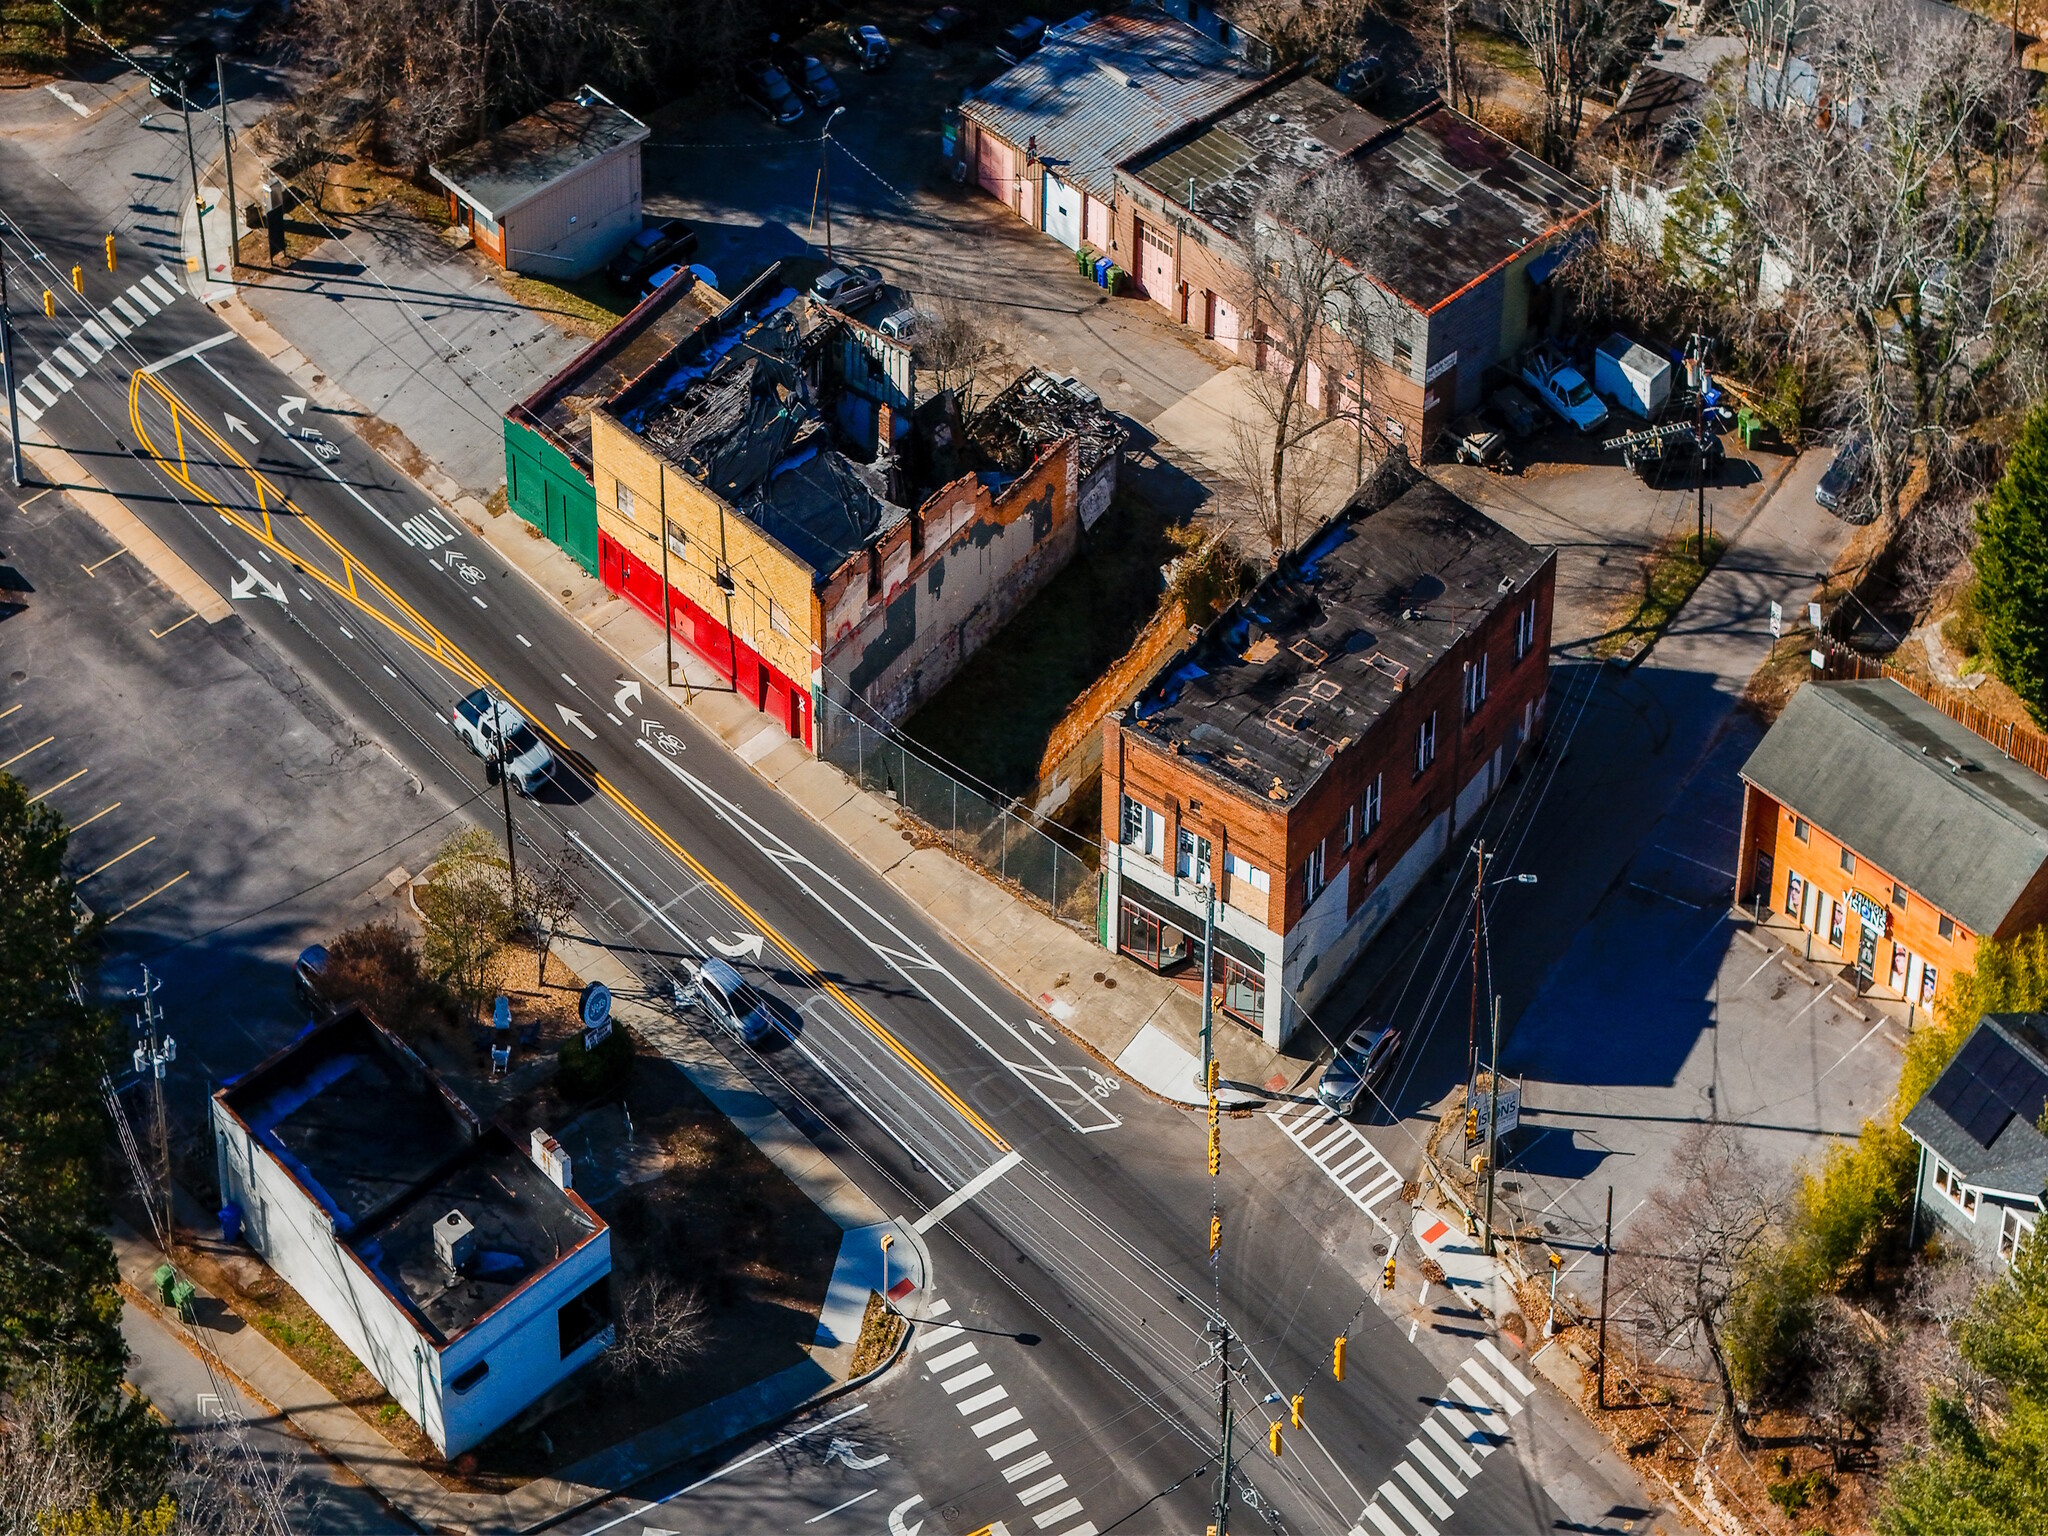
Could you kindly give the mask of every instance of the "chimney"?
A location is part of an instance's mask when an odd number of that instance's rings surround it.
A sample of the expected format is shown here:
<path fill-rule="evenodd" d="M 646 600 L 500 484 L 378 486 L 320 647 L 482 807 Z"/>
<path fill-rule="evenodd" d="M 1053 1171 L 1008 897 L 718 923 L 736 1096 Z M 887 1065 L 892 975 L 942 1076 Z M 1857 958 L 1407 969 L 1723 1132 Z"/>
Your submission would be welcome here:
<path fill-rule="evenodd" d="M 466 1270 L 474 1255 L 476 1241 L 474 1225 L 459 1211 L 451 1211 L 437 1222 L 434 1229 L 436 1253 L 445 1267 L 458 1275 Z"/>
<path fill-rule="evenodd" d="M 534 1127 L 530 1134 L 530 1155 L 533 1162 L 559 1187 L 565 1190 L 573 1188 L 571 1157 L 558 1141 L 542 1128 Z"/>
<path fill-rule="evenodd" d="M 876 416 L 877 430 L 877 457 L 890 455 L 893 450 L 894 424 L 895 418 L 893 409 L 885 403 L 878 403 Z"/>

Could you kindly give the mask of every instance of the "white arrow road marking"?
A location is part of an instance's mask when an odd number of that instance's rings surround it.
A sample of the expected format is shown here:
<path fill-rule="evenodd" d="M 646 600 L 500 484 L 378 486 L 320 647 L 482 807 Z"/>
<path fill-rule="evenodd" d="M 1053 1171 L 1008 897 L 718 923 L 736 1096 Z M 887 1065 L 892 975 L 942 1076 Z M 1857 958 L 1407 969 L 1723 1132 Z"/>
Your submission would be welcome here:
<path fill-rule="evenodd" d="M 229 430 L 238 434 L 253 444 L 258 444 L 259 440 L 247 423 L 230 413 L 224 412 L 224 419 Z"/>
<path fill-rule="evenodd" d="M 618 679 L 618 691 L 614 701 L 615 708 L 622 714 L 630 716 L 634 713 L 628 702 L 637 703 L 641 701 L 642 694 L 641 683 L 637 680 Z"/>
<path fill-rule="evenodd" d="M 246 576 L 232 581 L 230 591 L 231 598 L 238 600 L 260 595 L 270 598 L 282 606 L 288 606 L 288 597 L 282 586 L 268 579 L 258 572 L 245 559 L 239 562 Z"/>
<path fill-rule="evenodd" d="M 295 414 L 303 414 L 309 407 L 309 402 L 305 397 L 285 396 L 277 412 L 278 418 L 283 425 L 290 426 Z"/>
<path fill-rule="evenodd" d="M 758 961 L 763 949 L 764 941 L 761 935 L 736 933 L 734 940 L 729 943 L 714 937 L 707 938 L 706 943 L 716 952 L 728 959 L 737 959 L 745 957 Z"/>
<path fill-rule="evenodd" d="M 863 1471 L 887 1462 L 891 1458 L 885 1453 L 866 1457 L 860 1456 L 857 1443 L 843 1438 L 835 1438 L 830 1442 L 825 1456 L 826 1460 L 839 1460 L 850 1470 Z"/>
<path fill-rule="evenodd" d="M 908 1511 L 923 1501 L 923 1495 L 914 1494 L 890 1511 L 889 1528 L 890 1536 L 916 1536 L 922 1526 L 922 1520 L 906 1525 L 904 1518 Z"/>
<path fill-rule="evenodd" d="M 586 725 L 578 712 L 558 704 L 557 709 L 566 725 L 571 725 L 588 739 L 596 740 L 596 732 Z"/>

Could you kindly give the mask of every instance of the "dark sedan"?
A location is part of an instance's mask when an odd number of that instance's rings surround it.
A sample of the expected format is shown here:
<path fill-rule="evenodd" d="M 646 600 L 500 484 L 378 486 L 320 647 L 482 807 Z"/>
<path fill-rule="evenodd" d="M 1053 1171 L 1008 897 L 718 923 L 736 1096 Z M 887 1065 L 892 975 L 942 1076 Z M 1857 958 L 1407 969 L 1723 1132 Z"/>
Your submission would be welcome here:
<path fill-rule="evenodd" d="M 688 223 L 681 219 L 668 219 L 646 225 L 623 247 L 607 268 L 611 282 L 622 288 L 632 289 L 651 271 L 659 266 L 671 263 L 694 252 L 698 244 L 698 235 Z"/>

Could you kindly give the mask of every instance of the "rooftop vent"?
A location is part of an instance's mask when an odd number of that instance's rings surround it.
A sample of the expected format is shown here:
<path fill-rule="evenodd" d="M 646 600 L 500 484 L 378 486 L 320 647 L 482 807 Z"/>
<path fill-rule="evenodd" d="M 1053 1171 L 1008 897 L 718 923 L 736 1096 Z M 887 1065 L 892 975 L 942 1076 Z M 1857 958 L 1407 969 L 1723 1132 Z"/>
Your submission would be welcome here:
<path fill-rule="evenodd" d="M 1285 121 L 1283 115 L 1277 112 L 1271 112 L 1267 114 L 1267 121 L 1271 124 L 1279 124 Z"/>
<path fill-rule="evenodd" d="M 466 1270 L 474 1257 L 476 1242 L 475 1228 L 469 1219 L 458 1210 L 449 1212 L 435 1224 L 434 1233 L 436 1254 L 446 1269 L 459 1274 Z"/>
<path fill-rule="evenodd" d="M 1095 66 L 1104 74 L 1120 85 L 1128 87 L 1132 84 L 1132 78 L 1127 72 L 1103 60 L 1098 59 Z"/>
<path fill-rule="evenodd" d="M 1977 765 L 1973 762 L 1956 755 L 1944 753 L 1943 760 L 1954 773 L 1960 773 L 1976 771 Z"/>

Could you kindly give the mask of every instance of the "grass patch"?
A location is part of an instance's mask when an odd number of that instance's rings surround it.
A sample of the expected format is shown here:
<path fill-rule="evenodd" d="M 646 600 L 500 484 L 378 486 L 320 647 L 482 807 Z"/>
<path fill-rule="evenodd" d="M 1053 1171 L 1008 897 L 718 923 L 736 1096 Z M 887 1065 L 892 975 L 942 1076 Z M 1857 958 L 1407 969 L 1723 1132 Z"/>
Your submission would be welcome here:
<path fill-rule="evenodd" d="M 886 1305 L 880 1292 L 871 1291 L 856 1349 L 850 1368 L 850 1377 L 856 1378 L 875 1368 L 889 1358 L 909 1325 L 902 1315 Z"/>
<path fill-rule="evenodd" d="M 1514 39 L 1486 30 L 1468 27 L 1460 30 L 1458 42 L 1461 49 L 1480 61 L 1532 81 L 1539 81 L 1540 77 L 1529 51 Z"/>
<path fill-rule="evenodd" d="M 498 281 L 518 303 L 570 331 L 595 338 L 607 333 L 635 304 L 638 293 L 621 291 L 601 272 L 566 283 L 556 283 L 529 275 L 494 269 Z"/>
<path fill-rule="evenodd" d="M 1694 535 L 1686 535 L 1663 542 L 1643 559 L 1641 592 L 1632 611 L 1619 619 L 1594 645 L 1595 654 L 1605 657 L 1639 650 L 1653 642 L 1673 620 L 1725 550 L 1725 540 L 1710 531 L 1702 548 Z"/>

